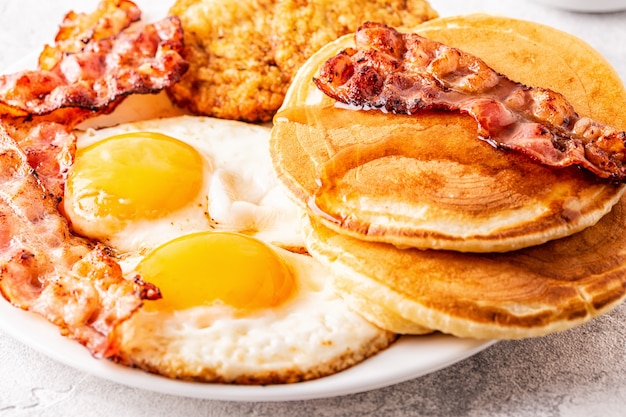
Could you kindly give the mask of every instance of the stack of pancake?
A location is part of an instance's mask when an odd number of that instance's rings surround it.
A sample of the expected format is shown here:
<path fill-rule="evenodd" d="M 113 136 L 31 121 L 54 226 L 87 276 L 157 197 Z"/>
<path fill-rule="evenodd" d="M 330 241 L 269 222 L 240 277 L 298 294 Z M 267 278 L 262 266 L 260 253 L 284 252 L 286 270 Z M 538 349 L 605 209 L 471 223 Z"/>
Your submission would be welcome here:
<path fill-rule="evenodd" d="M 349 34 L 323 47 L 306 62 L 296 75 L 275 121 L 270 145 L 274 166 L 282 183 L 305 213 L 303 225 L 308 252 L 332 268 L 335 288 L 356 311 L 383 328 L 408 335 L 439 331 L 463 337 L 508 339 L 532 337 L 571 328 L 611 309 L 626 297 L 626 202 L 622 197 L 625 185 L 608 182 L 576 167 L 549 168 L 513 151 L 500 150 L 477 138 L 477 123 L 466 114 L 426 111 L 411 116 L 342 107 L 316 89 L 312 79 L 326 60 L 355 43 Z M 477 56 L 500 73 L 526 85 L 545 87 L 563 94 L 581 116 L 585 116 L 626 130 L 626 92 L 618 75 L 600 54 L 578 38 L 535 23 L 483 15 L 434 19 L 409 30 Z"/>

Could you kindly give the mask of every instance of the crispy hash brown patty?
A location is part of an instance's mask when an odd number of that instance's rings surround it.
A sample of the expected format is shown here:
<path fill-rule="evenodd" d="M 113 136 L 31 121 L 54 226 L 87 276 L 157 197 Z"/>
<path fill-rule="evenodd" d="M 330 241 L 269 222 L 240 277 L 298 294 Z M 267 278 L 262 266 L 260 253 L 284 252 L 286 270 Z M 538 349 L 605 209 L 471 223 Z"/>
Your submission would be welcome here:
<path fill-rule="evenodd" d="M 167 90 L 171 99 L 178 105 L 196 114 L 252 122 L 265 122 L 270 120 L 282 103 L 287 89 L 296 71 L 309 56 L 323 45 L 342 35 L 353 32 L 364 20 L 374 20 L 397 26 L 412 26 L 438 16 L 425 0 L 341 0 L 332 2 L 324 0 L 245 0 L 236 2 L 209 0 L 176 0 L 169 13 L 180 16 L 185 33 L 184 57 L 190 62 L 190 69 L 180 82 Z"/>
<path fill-rule="evenodd" d="M 413 27 L 438 16 L 425 0 L 371 0 L 365 1 L 343 0 L 283 0 L 277 2 L 273 21 L 272 46 L 274 50 L 276 63 L 283 73 L 291 79 L 302 64 L 319 48 L 345 34 L 353 32 L 365 21 L 386 22 L 387 25 L 398 27 Z"/>

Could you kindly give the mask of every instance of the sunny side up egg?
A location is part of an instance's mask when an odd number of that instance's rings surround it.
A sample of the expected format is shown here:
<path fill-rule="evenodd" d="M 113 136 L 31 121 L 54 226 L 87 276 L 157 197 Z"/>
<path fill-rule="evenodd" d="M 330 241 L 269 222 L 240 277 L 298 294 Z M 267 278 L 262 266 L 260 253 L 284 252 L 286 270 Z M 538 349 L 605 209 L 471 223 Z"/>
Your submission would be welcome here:
<path fill-rule="evenodd" d="M 115 336 L 120 346 L 119 362 L 173 378 L 248 384 L 287 383 L 319 377 L 344 369 L 384 349 L 396 336 L 378 328 L 350 310 L 331 290 L 328 270 L 303 251 L 298 209 L 284 194 L 273 172 L 268 150 L 269 128 L 237 122 L 195 116 L 180 116 L 125 124 L 110 128 L 87 131 L 79 135 L 76 160 L 69 174 L 62 208 L 77 233 L 103 242 L 114 250 L 125 273 L 130 277 L 137 275 L 159 287 L 163 296 L 162 300 L 148 302 L 130 319 L 117 329 Z"/>
<path fill-rule="evenodd" d="M 299 226 L 299 215 L 280 188 L 272 169 L 267 145 L 269 129 L 265 127 L 209 118 L 179 116 L 124 124 L 98 130 L 90 129 L 78 134 L 76 161 L 68 176 L 62 208 L 76 232 L 104 243 L 123 252 L 145 251 L 183 234 L 211 229 L 244 232 L 290 248 L 303 247 Z"/>

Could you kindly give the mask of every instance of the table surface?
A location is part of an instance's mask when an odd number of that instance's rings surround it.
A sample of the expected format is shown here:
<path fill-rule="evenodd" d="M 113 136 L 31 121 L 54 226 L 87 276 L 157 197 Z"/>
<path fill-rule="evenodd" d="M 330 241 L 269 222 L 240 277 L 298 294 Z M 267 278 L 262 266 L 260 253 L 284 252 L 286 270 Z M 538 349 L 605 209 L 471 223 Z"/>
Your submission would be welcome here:
<path fill-rule="evenodd" d="M 117 416 L 288 416 L 309 415 L 332 417 L 357 414 L 363 416 L 586 416 L 623 416 L 626 405 L 626 303 L 609 313 L 573 330 L 536 339 L 500 342 L 472 357 L 447 368 L 407 382 L 368 392 L 333 398 L 277 403 L 230 402 L 176 397 L 124 386 L 86 374 L 56 362 L 0 331 L 0 416 L 84 416 L 88 415 Z M 599 50 L 616 68 L 626 80 L 626 12 L 607 14 L 585 14 L 562 11 L 525 1 L 479 0 L 434 0 L 430 2 L 442 16 L 474 12 L 486 12 L 541 22 L 577 35 Z M 67 10 L 90 11 L 97 5 L 97 0 L 3 0 L 0 4 L 0 68 L 6 68 L 27 55 L 39 50 L 44 43 L 52 41 L 58 24 Z M 136 2 L 146 8 L 150 0 Z"/>

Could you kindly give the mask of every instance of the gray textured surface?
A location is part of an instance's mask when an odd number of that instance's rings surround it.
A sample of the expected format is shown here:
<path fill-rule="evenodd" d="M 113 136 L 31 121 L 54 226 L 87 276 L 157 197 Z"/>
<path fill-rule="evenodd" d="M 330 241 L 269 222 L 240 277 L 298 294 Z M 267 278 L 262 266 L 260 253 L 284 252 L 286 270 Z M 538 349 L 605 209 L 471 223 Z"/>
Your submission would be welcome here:
<path fill-rule="evenodd" d="M 574 330 L 537 339 L 499 343 L 478 354 L 455 365 L 417 379 L 375 391 L 335 398 L 283 403 L 238 403 L 180 398 L 127 387 L 94 377 L 57 363 L 26 346 L 0 331 L 0 416 L 190 416 L 401 416 L 625 416 L 626 408 L 626 304 L 610 313 Z M 540 21 L 579 35 L 598 49 L 615 65 L 622 77 L 626 78 L 626 14 L 596 15 L 567 13 L 520 1 L 433 0 L 432 4 L 443 15 L 483 11 Z M 0 68 L 6 67 L 50 41 L 63 14 L 72 7 L 90 11 L 96 0 L 57 0 L 53 2 L 34 0 L 3 0 L 0 4 Z M 137 3 L 145 5 L 151 1 L 145 0 Z"/>

